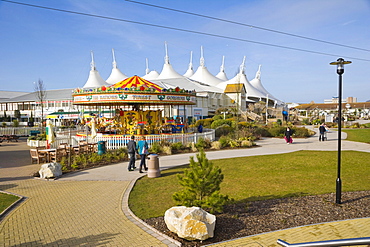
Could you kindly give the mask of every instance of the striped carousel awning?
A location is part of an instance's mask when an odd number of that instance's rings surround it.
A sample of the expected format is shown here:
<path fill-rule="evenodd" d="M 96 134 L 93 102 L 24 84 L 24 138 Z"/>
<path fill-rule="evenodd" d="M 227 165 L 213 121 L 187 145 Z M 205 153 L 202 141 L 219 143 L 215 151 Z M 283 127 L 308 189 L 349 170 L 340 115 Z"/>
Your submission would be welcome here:
<path fill-rule="evenodd" d="M 135 75 L 113 85 L 112 86 L 112 87 L 117 88 L 130 88 L 134 87 L 138 88 L 142 87 L 149 88 L 153 88 L 157 91 L 162 91 L 162 88 L 158 86 L 158 85 L 151 82 L 140 77 Z"/>

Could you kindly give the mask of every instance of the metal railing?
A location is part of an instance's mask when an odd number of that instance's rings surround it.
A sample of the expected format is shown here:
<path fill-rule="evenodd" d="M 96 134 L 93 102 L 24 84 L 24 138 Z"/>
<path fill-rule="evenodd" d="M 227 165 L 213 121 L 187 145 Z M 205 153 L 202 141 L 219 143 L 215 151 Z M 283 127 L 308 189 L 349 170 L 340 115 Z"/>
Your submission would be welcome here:
<path fill-rule="evenodd" d="M 215 129 L 207 129 L 202 133 L 195 133 L 173 134 L 149 135 L 145 135 L 146 139 L 150 147 L 153 143 L 162 141 L 166 141 L 172 143 L 181 142 L 185 145 L 192 142 L 197 143 L 200 138 L 207 139 L 214 141 L 215 139 Z M 117 149 L 125 147 L 130 140 L 131 136 L 127 135 L 122 136 L 120 135 L 99 135 L 92 139 L 90 135 L 87 135 L 87 141 L 92 143 L 93 142 L 106 141 L 106 149 Z M 79 141 L 86 140 L 86 136 L 76 136 L 74 132 L 69 133 L 63 132 L 65 133 L 58 133 L 54 142 L 50 145 L 53 147 L 57 147 L 61 143 L 67 143 L 73 146 L 78 145 Z M 139 141 L 139 136 L 136 136 L 136 140 Z"/>
<path fill-rule="evenodd" d="M 276 240 L 278 241 L 276 242 L 282 246 L 289 247 L 289 246 L 296 247 L 326 247 L 343 246 L 347 246 L 370 245 L 370 237 L 365 237 L 363 238 L 352 238 L 348 239 L 330 240 L 325 241 L 309 242 L 302 243 L 290 244 L 280 239 Z"/>

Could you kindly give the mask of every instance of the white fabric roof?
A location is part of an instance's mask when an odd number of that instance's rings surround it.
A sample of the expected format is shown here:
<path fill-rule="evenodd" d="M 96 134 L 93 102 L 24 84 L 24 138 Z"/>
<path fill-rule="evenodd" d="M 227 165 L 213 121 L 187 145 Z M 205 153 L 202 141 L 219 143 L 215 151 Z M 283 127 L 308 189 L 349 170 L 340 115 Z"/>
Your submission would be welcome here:
<path fill-rule="evenodd" d="M 147 80 L 151 80 L 156 79 L 158 78 L 159 74 L 157 71 L 153 70 L 154 71 L 151 71 L 147 74 L 141 77 Z"/>
<path fill-rule="evenodd" d="M 117 83 L 127 78 L 128 78 L 128 76 L 121 72 L 117 67 L 113 67 L 112 70 L 112 71 L 109 77 L 106 81 L 107 83 L 112 85 Z"/>
<path fill-rule="evenodd" d="M 216 86 L 221 82 L 222 82 L 222 80 L 216 77 L 209 72 L 205 65 L 205 62 L 203 54 L 203 47 L 201 47 L 201 52 L 200 65 L 195 73 L 189 78 L 203 83 L 205 83 L 215 87 Z"/>
<path fill-rule="evenodd" d="M 121 81 L 129 77 L 123 73 L 118 69 L 115 57 L 114 50 L 113 48 L 112 50 L 113 60 L 112 64 L 113 66 L 112 71 L 110 75 L 106 81 L 107 83 L 112 85 Z"/>
<path fill-rule="evenodd" d="M 170 63 L 165 63 L 163 66 L 162 72 L 159 75 L 157 79 L 161 79 L 174 78 L 180 78 L 184 77 L 175 71 Z"/>
<path fill-rule="evenodd" d="M 183 77 L 181 78 L 161 79 L 155 79 L 150 81 L 159 85 L 164 85 L 165 88 L 174 88 L 176 87 L 183 88 L 186 90 L 194 90 L 198 93 L 199 92 L 217 92 L 221 93 L 224 92 L 220 89 L 194 80 L 187 78 Z"/>
<path fill-rule="evenodd" d="M 104 85 L 110 85 L 105 81 L 104 81 L 97 70 L 96 69 L 94 59 L 92 51 L 91 54 L 92 60 L 90 64 L 91 68 L 88 79 L 83 88 L 91 88 L 100 87 Z"/>
<path fill-rule="evenodd" d="M 220 72 L 215 76 L 218 78 L 224 81 L 227 81 L 228 79 L 224 70 L 225 70 L 224 63 L 225 58 L 223 55 L 222 64 L 220 68 Z"/>
<path fill-rule="evenodd" d="M 221 88 L 219 89 L 225 90 L 226 86 L 229 84 L 239 83 L 243 83 L 245 86 L 247 97 L 260 98 L 266 98 L 266 94 L 263 93 L 253 86 L 252 85 L 248 80 L 246 76 L 244 70 L 245 58 L 244 56 L 243 62 L 240 67 L 240 70 L 238 74 L 233 78 L 229 80 L 218 84 L 217 87 Z"/>
<path fill-rule="evenodd" d="M 277 100 L 274 96 L 265 89 L 261 82 L 261 78 L 260 80 L 261 74 L 261 66 L 260 64 L 258 71 L 257 70 L 255 78 L 250 81 L 251 85 L 257 89 L 261 92 L 265 94 L 267 98 L 267 96 L 268 94 L 268 98 L 271 99 Z"/>

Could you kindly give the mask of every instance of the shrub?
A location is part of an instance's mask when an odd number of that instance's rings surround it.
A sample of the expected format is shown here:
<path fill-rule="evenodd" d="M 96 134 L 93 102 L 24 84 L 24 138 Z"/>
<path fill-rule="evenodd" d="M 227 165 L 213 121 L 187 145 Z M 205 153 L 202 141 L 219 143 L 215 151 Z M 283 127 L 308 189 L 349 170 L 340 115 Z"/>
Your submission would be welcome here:
<path fill-rule="evenodd" d="M 215 129 L 220 126 L 227 125 L 231 127 L 233 122 L 231 120 L 225 119 L 227 120 L 221 119 L 217 120 L 216 120 L 212 122 L 211 127 L 213 129 Z"/>
<path fill-rule="evenodd" d="M 220 150 L 222 147 L 220 142 L 219 141 L 215 141 L 211 143 L 211 149 Z"/>
<path fill-rule="evenodd" d="M 158 154 L 162 152 L 162 148 L 159 142 L 154 142 L 149 149 L 149 152 L 152 153 Z"/>
<path fill-rule="evenodd" d="M 175 151 L 176 149 L 176 151 L 184 149 L 184 144 L 183 146 L 182 142 L 178 142 L 176 143 L 172 143 L 171 145 L 171 149 Z"/>
<path fill-rule="evenodd" d="M 17 120 L 13 120 L 13 126 L 15 127 L 19 127 L 19 121 Z"/>
<path fill-rule="evenodd" d="M 208 139 L 200 138 L 197 140 L 197 144 L 196 142 L 195 146 L 198 150 L 202 149 L 206 149 L 210 147 L 211 145 L 211 141 Z"/>
<path fill-rule="evenodd" d="M 172 154 L 172 150 L 171 146 L 163 146 L 162 150 L 165 154 L 170 155 Z"/>
<path fill-rule="evenodd" d="M 215 129 L 215 136 L 218 137 L 224 136 L 229 134 L 230 133 L 234 131 L 234 130 L 235 129 L 230 126 L 226 124 L 225 125 L 219 126 L 219 127 Z"/>
<path fill-rule="evenodd" d="M 246 140 L 242 140 L 241 145 L 243 147 L 251 147 L 255 145 L 253 142 L 254 141 Z"/>
<path fill-rule="evenodd" d="M 185 170 L 183 175 L 178 174 L 177 177 L 180 185 L 183 186 L 183 190 L 177 192 L 173 194 L 173 198 L 177 205 L 181 205 L 189 207 L 196 206 L 208 210 L 212 213 L 217 212 L 222 212 L 224 206 L 228 200 L 228 196 L 220 195 L 220 185 L 222 182 L 224 177 L 220 168 L 213 165 L 206 157 L 204 151 L 200 151 L 200 153 L 196 155 L 198 162 L 194 162 L 194 156 L 190 157 L 190 163 L 189 168 Z"/>
<path fill-rule="evenodd" d="M 222 148 L 228 147 L 229 145 L 230 138 L 226 136 L 221 136 L 219 139 L 219 141 L 221 145 Z"/>
<path fill-rule="evenodd" d="M 271 136 L 276 137 L 283 137 L 286 129 L 286 127 L 273 127 L 269 129 L 268 128 L 268 132 L 269 132 Z"/>

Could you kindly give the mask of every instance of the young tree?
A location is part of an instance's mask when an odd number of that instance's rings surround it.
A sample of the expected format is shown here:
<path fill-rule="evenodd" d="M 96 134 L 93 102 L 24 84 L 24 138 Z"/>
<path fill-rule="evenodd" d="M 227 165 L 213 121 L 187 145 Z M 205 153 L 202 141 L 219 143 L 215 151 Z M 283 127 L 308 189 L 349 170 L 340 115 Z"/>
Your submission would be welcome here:
<path fill-rule="evenodd" d="M 37 82 L 34 82 L 34 86 L 35 94 L 37 99 L 40 103 L 41 111 L 41 124 L 43 124 L 44 108 L 44 102 L 46 99 L 46 89 L 44 83 L 40 78 Z"/>
<path fill-rule="evenodd" d="M 173 194 L 173 199 L 177 204 L 189 207 L 194 206 L 200 207 L 208 210 L 212 213 L 216 211 L 220 213 L 223 209 L 223 206 L 228 202 L 228 196 L 220 195 L 220 185 L 224 177 L 220 168 L 214 166 L 206 157 L 205 153 L 202 149 L 199 154 L 196 155 L 198 162 L 194 162 L 194 156 L 190 157 L 190 167 L 184 171 L 184 175 L 177 174 L 180 185 L 184 187 L 182 190 Z"/>

